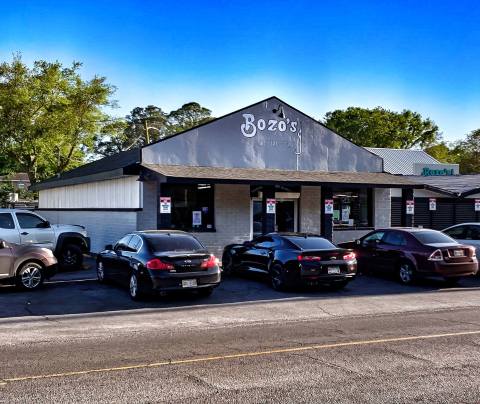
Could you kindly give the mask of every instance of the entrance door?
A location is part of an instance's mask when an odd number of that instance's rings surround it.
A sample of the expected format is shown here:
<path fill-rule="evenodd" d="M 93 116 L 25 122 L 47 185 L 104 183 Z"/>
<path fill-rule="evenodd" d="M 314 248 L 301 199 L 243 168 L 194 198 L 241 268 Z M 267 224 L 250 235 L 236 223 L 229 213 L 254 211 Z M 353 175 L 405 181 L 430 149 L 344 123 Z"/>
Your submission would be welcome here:
<path fill-rule="evenodd" d="M 277 199 L 276 204 L 275 227 L 275 231 L 282 232 L 294 232 L 298 231 L 297 218 L 297 199 Z M 262 200 L 256 198 L 252 199 L 251 208 L 251 239 L 262 235 Z"/>

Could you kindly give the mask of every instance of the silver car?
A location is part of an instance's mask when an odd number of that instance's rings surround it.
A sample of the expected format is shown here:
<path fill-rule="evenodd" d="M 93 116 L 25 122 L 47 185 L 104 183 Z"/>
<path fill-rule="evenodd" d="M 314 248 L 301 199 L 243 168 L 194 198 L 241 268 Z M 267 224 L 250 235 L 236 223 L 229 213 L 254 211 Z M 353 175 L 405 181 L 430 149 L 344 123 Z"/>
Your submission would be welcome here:
<path fill-rule="evenodd" d="M 477 256 L 480 256 L 480 223 L 464 223 L 452 226 L 442 231 L 459 242 L 463 244 L 474 246 L 476 249 Z"/>
<path fill-rule="evenodd" d="M 57 269 L 57 261 L 50 249 L 27 245 L 19 245 L 0 240 L 0 283 L 13 284 L 23 289 L 32 290 L 39 288 L 42 284 L 44 280 L 49 278 L 55 274 Z"/>

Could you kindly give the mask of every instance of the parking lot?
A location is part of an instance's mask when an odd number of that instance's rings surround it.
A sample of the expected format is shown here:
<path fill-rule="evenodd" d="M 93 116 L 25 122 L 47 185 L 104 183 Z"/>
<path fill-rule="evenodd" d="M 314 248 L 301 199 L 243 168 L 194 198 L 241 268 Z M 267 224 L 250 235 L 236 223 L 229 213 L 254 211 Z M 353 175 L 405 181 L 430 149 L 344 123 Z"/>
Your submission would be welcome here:
<path fill-rule="evenodd" d="M 450 307 L 470 307 L 480 301 L 473 292 L 480 290 L 480 277 L 465 278 L 455 288 L 449 287 L 441 280 L 430 279 L 422 280 L 413 286 L 401 285 L 391 279 L 360 275 L 343 290 L 335 291 L 326 288 L 297 290 L 289 292 L 279 292 L 272 290 L 266 278 L 258 274 L 244 274 L 238 277 L 226 277 L 210 297 L 201 297 L 187 293 L 153 297 L 145 301 L 135 302 L 131 300 L 125 287 L 114 285 L 104 285 L 97 282 L 93 259 L 88 259 L 83 269 L 75 271 L 60 273 L 45 283 L 41 290 L 33 292 L 22 292 L 10 286 L 0 287 L 0 318 L 35 316 L 48 316 L 126 311 L 146 309 L 185 309 L 197 307 L 231 305 L 255 304 L 258 311 L 262 303 L 285 302 L 308 302 L 319 307 L 334 306 L 337 312 L 341 306 L 346 310 L 362 307 L 366 315 L 371 310 L 378 312 L 390 312 L 397 307 L 402 311 L 421 310 L 424 303 L 429 309 L 435 305 L 439 308 Z"/>

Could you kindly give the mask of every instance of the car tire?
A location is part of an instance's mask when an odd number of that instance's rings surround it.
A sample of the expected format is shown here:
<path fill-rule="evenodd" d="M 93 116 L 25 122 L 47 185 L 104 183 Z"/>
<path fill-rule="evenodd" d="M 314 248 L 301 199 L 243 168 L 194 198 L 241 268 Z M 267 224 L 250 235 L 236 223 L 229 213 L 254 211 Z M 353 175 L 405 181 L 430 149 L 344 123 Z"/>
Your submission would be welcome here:
<path fill-rule="evenodd" d="M 330 285 L 331 289 L 335 290 L 339 290 L 343 289 L 348 285 L 349 281 L 350 280 L 342 280 L 340 281 L 336 281 L 331 283 Z"/>
<path fill-rule="evenodd" d="M 39 289 L 42 285 L 44 280 L 44 267 L 39 263 L 34 261 L 30 261 L 23 264 L 22 265 L 17 272 L 16 280 L 16 284 L 20 289 L 27 290 L 35 290 Z"/>
<path fill-rule="evenodd" d="M 206 288 L 203 288 L 198 290 L 197 292 L 198 296 L 203 297 L 208 297 L 212 295 L 214 288 L 210 287 Z"/>
<path fill-rule="evenodd" d="M 276 263 L 271 266 L 270 271 L 270 275 L 271 285 L 274 290 L 279 291 L 286 291 L 287 289 L 285 272 L 284 268 L 281 264 L 277 263 Z"/>
<path fill-rule="evenodd" d="M 414 283 L 416 279 L 416 271 L 414 267 L 411 263 L 407 262 L 402 262 L 399 266 L 397 274 L 397 279 L 398 277 L 399 282 L 405 285 L 410 285 Z"/>
<path fill-rule="evenodd" d="M 81 269 L 83 262 L 83 253 L 80 247 L 74 244 L 68 244 L 62 248 L 59 255 L 58 259 L 60 268 L 66 270 Z"/>
<path fill-rule="evenodd" d="M 222 269 L 224 274 L 228 276 L 233 275 L 234 275 L 235 271 L 233 265 L 233 257 L 232 253 L 228 251 L 229 252 L 224 252 L 222 258 Z"/>
<path fill-rule="evenodd" d="M 448 278 L 444 278 L 445 282 L 448 285 L 446 286 L 452 287 L 457 286 L 461 278 L 459 277 L 446 277 Z"/>
<path fill-rule="evenodd" d="M 104 265 L 102 261 L 97 261 L 96 270 L 97 274 L 97 278 L 98 282 L 104 284 L 108 283 L 108 281 L 105 274 Z"/>
<path fill-rule="evenodd" d="M 140 301 L 145 299 L 149 293 L 149 292 L 138 278 L 135 272 L 132 272 L 130 276 L 129 285 L 129 294 L 132 300 L 136 301 Z"/>

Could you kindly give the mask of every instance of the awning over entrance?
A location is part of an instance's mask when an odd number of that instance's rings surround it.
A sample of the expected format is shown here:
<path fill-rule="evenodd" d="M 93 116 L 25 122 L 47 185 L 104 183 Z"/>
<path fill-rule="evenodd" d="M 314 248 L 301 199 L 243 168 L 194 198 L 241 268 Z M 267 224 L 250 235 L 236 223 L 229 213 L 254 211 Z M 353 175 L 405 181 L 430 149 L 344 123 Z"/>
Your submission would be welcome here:
<path fill-rule="evenodd" d="M 350 186 L 354 185 L 363 186 L 397 188 L 423 188 L 423 185 L 402 176 L 398 176 L 386 173 L 358 172 L 332 172 L 310 171 L 300 171 L 265 169 L 241 168 L 208 167 L 173 165 L 157 165 L 143 164 L 144 167 L 169 179 L 174 179 L 178 180 L 183 179 L 237 183 L 294 183 L 308 185 L 317 185 L 321 184 Z"/>

